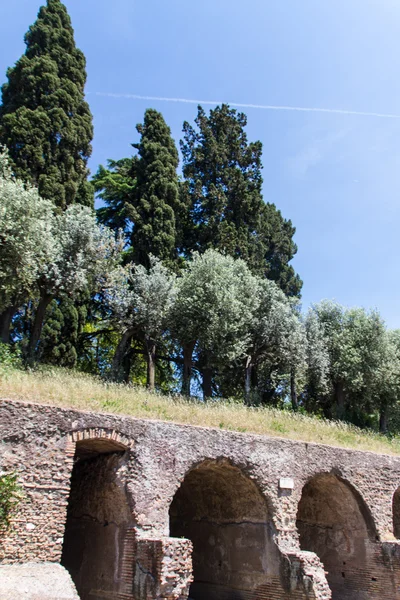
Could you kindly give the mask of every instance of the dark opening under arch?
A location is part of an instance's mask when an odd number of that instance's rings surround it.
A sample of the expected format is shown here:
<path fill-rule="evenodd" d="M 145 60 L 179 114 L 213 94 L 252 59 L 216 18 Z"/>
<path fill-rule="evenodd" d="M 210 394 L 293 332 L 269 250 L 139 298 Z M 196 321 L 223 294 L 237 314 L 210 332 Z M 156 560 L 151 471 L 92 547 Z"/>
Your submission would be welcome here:
<path fill-rule="evenodd" d="M 392 504 L 393 524 L 393 532 L 396 539 L 400 539 L 400 486 L 395 492 L 393 496 Z"/>
<path fill-rule="evenodd" d="M 77 441 L 75 457 L 71 480 L 71 487 L 68 505 L 61 564 L 69 571 L 74 582 L 81 600 L 104 600 L 125 589 L 121 570 L 121 560 L 126 533 L 131 522 L 131 513 L 125 492 L 123 473 L 126 460 L 125 455 L 126 447 L 112 439 L 98 439 Z"/>
<path fill-rule="evenodd" d="M 193 572 L 194 580 L 191 586 L 189 596 L 195 600 L 237 600 L 253 596 L 255 590 L 264 588 L 273 581 L 279 582 L 279 552 L 272 538 L 272 526 L 266 500 L 252 480 L 245 476 L 241 470 L 225 461 L 206 461 L 187 474 L 181 486 L 176 493 L 170 508 L 170 536 L 175 537 L 185 537 L 193 542 Z"/>
<path fill-rule="evenodd" d="M 313 477 L 304 487 L 298 508 L 297 521 L 301 549 L 316 552 L 324 565 L 333 600 L 353 600 L 369 598 L 368 591 L 375 587 L 376 580 L 371 562 L 376 540 L 376 530 L 370 513 L 359 493 L 347 482 L 332 474 L 323 474 Z"/>

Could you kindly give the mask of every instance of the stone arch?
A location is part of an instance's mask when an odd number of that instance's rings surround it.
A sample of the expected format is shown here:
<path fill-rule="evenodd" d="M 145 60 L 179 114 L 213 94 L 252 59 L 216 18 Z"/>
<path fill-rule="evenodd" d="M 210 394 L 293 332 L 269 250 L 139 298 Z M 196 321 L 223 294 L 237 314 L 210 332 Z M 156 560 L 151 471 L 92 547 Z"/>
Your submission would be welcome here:
<path fill-rule="evenodd" d="M 377 532 L 372 516 L 360 493 L 348 481 L 333 473 L 321 473 L 310 478 L 303 488 L 297 514 L 297 525 L 301 549 L 313 552 L 318 555 L 324 565 L 333 600 L 354 600 L 366 598 L 369 590 L 376 580 L 373 576 L 373 567 L 371 561 L 376 548 Z"/>
<path fill-rule="evenodd" d="M 392 505 L 393 527 L 393 533 L 396 539 L 400 539 L 400 488 L 399 486 L 395 492 L 394 492 L 392 500 Z"/>
<path fill-rule="evenodd" d="M 133 577 L 132 549 L 135 545 L 134 523 L 129 498 L 126 492 L 126 478 L 128 453 L 134 442 L 112 429 L 89 428 L 69 433 L 67 440 L 67 452 L 73 460 L 73 464 L 61 563 L 70 573 L 78 591 L 81 600 L 99 600 L 105 597 L 118 597 L 131 598 Z"/>
<path fill-rule="evenodd" d="M 188 471 L 174 497 L 170 507 L 170 537 L 182 537 L 190 539 L 193 545 L 193 580 L 189 595 L 193 600 L 219 600 L 223 598 L 258 598 L 257 590 L 268 589 L 268 582 L 272 587 L 279 586 L 280 554 L 273 538 L 274 532 L 271 515 L 267 500 L 252 479 L 247 476 L 242 470 L 225 459 L 213 460 L 207 459 Z"/>

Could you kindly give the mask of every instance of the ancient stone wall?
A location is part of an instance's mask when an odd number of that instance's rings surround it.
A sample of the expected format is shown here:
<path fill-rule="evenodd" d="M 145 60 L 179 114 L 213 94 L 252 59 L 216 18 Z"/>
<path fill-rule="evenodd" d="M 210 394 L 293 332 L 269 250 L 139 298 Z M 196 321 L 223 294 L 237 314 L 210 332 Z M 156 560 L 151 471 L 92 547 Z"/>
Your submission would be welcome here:
<path fill-rule="evenodd" d="M 0 470 L 17 469 L 26 494 L 11 534 L 0 540 L 2 564 L 63 561 L 69 568 L 83 600 L 102 598 L 119 600 L 184 599 L 190 593 L 194 600 L 212 599 L 269 600 L 343 599 L 400 600 L 400 548 L 396 540 L 400 528 L 397 490 L 400 485 L 400 458 L 239 433 L 7 401 L 0 402 Z"/>

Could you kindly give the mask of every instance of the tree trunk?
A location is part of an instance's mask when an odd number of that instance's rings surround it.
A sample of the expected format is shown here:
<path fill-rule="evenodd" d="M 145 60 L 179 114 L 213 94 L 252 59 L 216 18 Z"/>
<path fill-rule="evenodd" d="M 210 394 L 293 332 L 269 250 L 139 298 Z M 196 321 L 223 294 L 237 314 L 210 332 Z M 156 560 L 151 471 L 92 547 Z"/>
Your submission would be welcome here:
<path fill-rule="evenodd" d="M 155 387 L 155 372 L 156 350 L 156 345 L 153 340 L 149 339 L 145 343 L 146 348 L 147 364 L 147 387 L 150 391 L 154 391 Z"/>
<path fill-rule="evenodd" d="M 250 399 L 252 388 L 252 371 L 253 367 L 251 355 L 246 358 L 245 373 L 245 402 L 246 404 L 250 404 Z"/>
<path fill-rule="evenodd" d="M 297 411 L 298 409 L 298 401 L 296 384 L 295 373 L 294 369 L 291 370 L 290 383 L 290 389 L 291 401 L 293 410 Z"/>
<path fill-rule="evenodd" d="M 10 329 L 13 316 L 17 308 L 10 306 L 3 311 L 0 315 L 0 341 L 6 344 L 10 342 Z"/>
<path fill-rule="evenodd" d="M 251 378 L 251 384 L 252 390 L 258 390 L 258 378 L 257 365 L 255 364 L 252 365 Z"/>
<path fill-rule="evenodd" d="M 26 366 L 32 367 L 35 362 L 37 354 L 37 347 L 41 334 L 46 310 L 53 298 L 53 295 L 44 294 L 46 295 L 41 296 L 36 310 L 27 348 L 26 357 Z"/>
<path fill-rule="evenodd" d="M 380 433 L 384 433 L 383 434 L 387 433 L 388 429 L 388 410 L 387 406 L 383 407 L 382 407 L 380 411 L 379 428 Z"/>
<path fill-rule="evenodd" d="M 131 342 L 134 333 L 134 329 L 127 329 L 123 334 L 117 346 L 113 359 L 111 371 L 111 377 L 112 381 L 117 382 L 122 382 L 124 378 L 124 367 L 123 363 L 128 347 Z"/>
<path fill-rule="evenodd" d="M 130 380 L 130 376 L 132 360 L 132 349 L 130 348 L 126 353 L 122 360 L 122 369 L 123 377 L 122 381 L 126 384 L 129 384 Z"/>
<path fill-rule="evenodd" d="M 204 401 L 212 397 L 212 371 L 211 367 L 204 367 L 202 370 L 203 383 L 202 388 L 203 386 L 203 397 Z"/>
<path fill-rule="evenodd" d="M 342 420 L 345 416 L 345 398 L 344 385 L 343 381 L 339 379 L 335 384 L 334 388 L 335 390 L 335 397 L 337 409 L 337 418 Z"/>
<path fill-rule="evenodd" d="M 193 354 L 195 345 L 195 342 L 191 342 L 184 345 L 183 348 L 184 363 L 183 367 L 182 382 L 181 393 L 183 396 L 190 397 L 191 387 L 192 365 Z"/>

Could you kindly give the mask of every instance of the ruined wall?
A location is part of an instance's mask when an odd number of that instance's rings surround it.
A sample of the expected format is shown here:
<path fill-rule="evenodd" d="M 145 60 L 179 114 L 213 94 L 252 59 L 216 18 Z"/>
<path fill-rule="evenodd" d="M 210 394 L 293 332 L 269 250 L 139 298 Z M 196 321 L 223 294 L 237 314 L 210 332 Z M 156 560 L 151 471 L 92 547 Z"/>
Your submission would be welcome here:
<path fill-rule="evenodd" d="M 400 458 L 266 437 L 108 415 L 5 401 L 0 405 L 0 469 L 18 468 L 26 494 L 12 534 L 0 541 L 3 563 L 38 561 L 60 562 L 70 491 L 70 483 L 77 440 L 114 440 L 124 446 L 123 489 L 129 509 L 112 527 L 120 540 L 116 546 L 120 558 L 113 557 L 116 569 L 106 572 L 107 586 L 115 579 L 121 583 L 116 596 L 102 596 L 121 600 L 187 599 L 192 579 L 192 544 L 194 567 L 194 583 L 206 580 L 206 586 L 220 586 L 215 598 L 224 599 L 223 589 L 234 590 L 238 600 L 324 600 L 331 597 L 323 566 L 315 551 L 329 564 L 333 598 L 400 600 L 400 550 L 393 533 L 393 497 L 400 484 Z M 337 528 L 332 536 L 328 517 L 321 508 L 328 502 L 336 509 L 330 492 L 312 504 L 313 508 L 301 509 L 317 491 L 306 487 L 312 479 L 323 474 L 341 481 L 353 495 L 343 498 L 343 504 L 351 508 L 351 518 L 336 507 Z M 101 503 L 103 493 L 94 494 L 87 512 L 98 522 L 109 522 Z M 230 476 L 234 471 L 239 493 L 228 501 L 227 490 L 232 488 Z M 362 519 L 354 517 L 358 497 L 363 502 Z M 192 476 L 197 471 L 201 474 L 201 465 L 208 465 L 208 477 Z M 102 571 L 102 559 L 97 559 L 94 578 Z M 118 475 L 118 466 L 109 469 L 109 485 L 113 485 L 111 474 Z M 307 527 L 320 529 L 318 536 L 307 534 Z M 346 563 L 343 578 L 338 558 Z M 333 550 L 329 557 L 321 539 Z M 187 493 L 194 499 L 194 507 L 187 502 Z M 292 485 L 282 484 L 282 477 L 291 480 Z M 222 485 L 212 473 L 222 474 Z M 203 591 L 193 593 L 201 600 Z M 215 553 L 208 552 L 214 542 Z M 102 458 L 103 468 L 109 459 Z"/>

